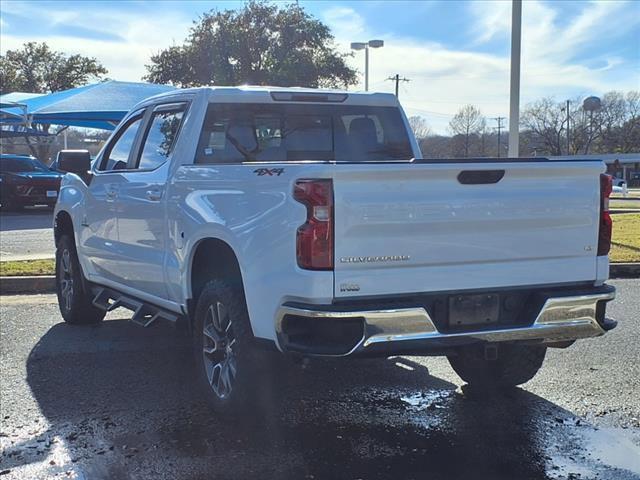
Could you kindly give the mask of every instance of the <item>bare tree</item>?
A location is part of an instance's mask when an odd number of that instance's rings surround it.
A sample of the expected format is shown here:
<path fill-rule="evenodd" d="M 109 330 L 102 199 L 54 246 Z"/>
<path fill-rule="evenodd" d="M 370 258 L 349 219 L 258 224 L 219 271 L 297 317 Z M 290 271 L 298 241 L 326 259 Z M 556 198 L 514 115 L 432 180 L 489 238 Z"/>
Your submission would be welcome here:
<path fill-rule="evenodd" d="M 421 116 L 412 116 L 408 118 L 409 124 L 415 135 L 416 139 L 421 140 L 427 137 L 431 134 L 431 129 L 427 122 L 425 118 Z"/>
<path fill-rule="evenodd" d="M 603 96 L 598 125 L 600 142 L 595 147 L 599 151 L 627 153 L 640 150 L 640 91 L 630 91 L 625 95 L 621 92 L 612 91 Z"/>
<path fill-rule="evenodd" d="M 424 138 L 419 141 L 421 151 L 424 158 L 446 158 L 451 157 L 452 153 L 451 141 L 451 137 L 440 135 L 431 135 Z"/>
<path fill-rule="evenodd" d="M 463 143 L 464 157 L 469 157 L 470 147 L 473 139 L 478 137 L 486 127 L 486 120 L 479 109 L 472 105 L 467 105 L 460 109 L 452 119 L 449 124 L 449 128 L 454 136 L 454 141 L 456 138 Z"/>
<path fill-rule="evenodd" d="M 546 152 L 552 155 L 562 155 L 562 143 L 563 133 L 566 129 L 567 117 L 563 105 L 556 102 L 549 96 L 528 105 L 523 112 L 521 119 L 521 124 L 535 136 L 538 137 Z"/>
<path fill-rule="evenodd" d="M 522 117 L 523 135 L 527 138 L 528 146 L 543 154 L 558 155 L 563 154 L 563 146 L 567 145 L 566 150 L 568 154 L 598 153 L 627 153 L 640 150 L 640 91 L 630 91 L 626 95 L 621 92 L 612 91 L 604 94 L 601 99 L 601 108 L 594 111 L 585 111 L 583 107 L 583 99 L 579 97 L 570 101 L 569 122 L 570 132 L 568 145 L 566 139 L 567 119 L 566 102 L 557 102 L 551 98 L 544 98 L 527 106 Z"/>

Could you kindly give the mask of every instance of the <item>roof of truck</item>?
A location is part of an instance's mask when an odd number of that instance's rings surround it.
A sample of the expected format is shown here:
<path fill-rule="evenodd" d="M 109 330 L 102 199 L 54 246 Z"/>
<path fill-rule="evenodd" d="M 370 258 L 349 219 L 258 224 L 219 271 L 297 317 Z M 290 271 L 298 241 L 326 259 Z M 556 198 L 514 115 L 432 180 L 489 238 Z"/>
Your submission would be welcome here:
<path fill-rule="evenodd" d="M 279 101 L 288 102 L 304 101 L 310 103 L 322 103 L 373 106 L 397 106 L 398 102 L 395 96 L 389 93 L 353 91 L 330 89 L 318 89 L 294 87 L 254 86 L 245 85 L 241 86 L 222 86 L 200 87 L 174 90 L 151 97 L 152 100 L 188 93 L 198 94 L 204 92 L 208 92 L 209 101 L 215 101 L 227 103 L 277 103 L 272 94 L 286 95 Z M 292 95 L 291 99 L 285 100 L 287 93 Z M 295 97 L 306 98 L 303 100 L 296 100 Z M 318 100 L 314 100 L 314 96 L 318 96 Z"/>

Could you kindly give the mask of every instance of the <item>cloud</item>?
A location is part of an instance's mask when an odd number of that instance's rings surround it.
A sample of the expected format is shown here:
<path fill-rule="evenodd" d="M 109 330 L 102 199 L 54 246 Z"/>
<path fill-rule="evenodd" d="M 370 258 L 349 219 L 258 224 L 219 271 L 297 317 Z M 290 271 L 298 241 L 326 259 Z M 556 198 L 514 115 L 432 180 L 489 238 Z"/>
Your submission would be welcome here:
<path fill-rule="evenodd" d="M 473 38 L 469 45 L 455 48 L 439 43 L 431 43 L 401 35 L 382 36 L 364 26 L 362 38 L 385 38 L 385 47 L 370 53 L 370 89 L 392 92 L 394 84 L 384 79 L 397 73 L 412 80 L 408 83 L 402 83 L 400 87 L 400 101 L 410 115 L 421 115 L 426 117 L 435 132 L 446 132 L 448 122 L 458 109 L 468 103 L 478 105 L 487 117 L 507 116 L 509 111 L 509 81 L 510 61 L 509 52 L 497 54 L 493 45 L 487 54 L 477 47 L 490 42 L 509 41 L 511 25 L 511 2 L 471 2 L 468 7 L 474 22 L 472 30 Z M 611 44 L 640 23 L 637 16 L 629 15 L 630 4 L 620 2 L 586 3 L 577 15 L 561 19 L 555 5 L 536 1 L 523 2 L 521 105 L 544 96 L 556 96 L 561 99 L 593 94 L 600 95 L 607 91 L 638 89 L 637 65 L 624 64 L 618 56 L 608 53 L 592 55 L 594 44 L 602 47 L 603 37 Z M 346 35 L 337 36 L 338 45 L 346 51 L 353 36 L 348 30 Z M 363 71 L 363 57 L 357 54 L 349 60 L 351 66 Z M 628 68 L 635 69 L 635 76 Z"/>
<path fill-rule="evenodd" d="M 121 36 L 121 35 L 107 31 L 84 27 L 73 24 L 60 23 L 55 25 L 50 34 L 57 35 L 75 37 L 79 38 L 100 40 L 116 42 L 122 42 L 127 40 Z"/>
<path fill-rule="evenodd" d="M 78 54 L 97 58 L 109 71 L 107 76 L 114 79 L 128 81 L 141 81 L 142 76 L 146 74 L 145 66 L 152 55 L 176 42 L 181 42 L 187 35 L 192 24 L 191 19 L 176 11 L 160 10 L 152 16 L 143 12 L 119 11 L 88 9 L 81 12 L 61 10 L 51 15 L 48 9 L 39 11 L 33 10 L 31 22 L 40 24 L 41 28 L 31 31 L 3 32 L 0 48 L 3 53 L 8 50 L 20 48 L 26 41 L 45 42 L 52 48 L 70 54 Z M 15 5 L 11 2 L 6 2 L 12 4 L 12 15 L 22 15 L 21 4 Z M 92 28 L 92 24 L 100 28 Z"/>
<path fill-rule="evenodd" d="M 340 6 L 327 9 L 322 16 L 323 21 L 330 27 L 334 36 L 338 38 L 350 36 L 355 38 L 364 33 L 365 29 L 365 23 L 364 18 L 353 9 L 349 7 L 344 7 Z"/>
<path fill-rule="evenodd" d="M 487 42 L 493 39 L 497 36 L 506 32 L 510 32 L 511 24 L 511 2 L 506 1 L 490 2 L 484 2 L 476 1 L 471 3 L 470 8 L 470 12 L 473 19 L 473 24 L 471 27 L 471 33 L 475 36 L 476 42 L 479 44 Z"/>

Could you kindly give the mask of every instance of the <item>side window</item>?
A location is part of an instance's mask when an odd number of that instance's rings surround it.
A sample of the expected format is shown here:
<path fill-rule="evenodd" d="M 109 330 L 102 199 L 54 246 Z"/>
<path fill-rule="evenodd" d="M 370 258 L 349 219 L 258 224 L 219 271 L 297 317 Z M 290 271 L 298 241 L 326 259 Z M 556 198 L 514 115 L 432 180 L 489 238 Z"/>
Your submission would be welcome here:
<path fill-rule="evenodd" d="M 161 109 L 153 113 L 150 120 L 148 130 L 147 130 L 137 168 L 143 170 L 150 170 L 158 167 L 167 161 L 174 147 L 185 110 L 185 104 L 179 104 L 171 108 L 161 107 Z"/>
<path fill-rule="evenodd" d="M 143 114 L 141 113 L 132 118 L 121 128 L 116 137 L 107 148 L 103 156 L 99 170 L 104 171 L 118 170 L 127 168 L 128 159 L 130 152 L 134 145 L 135 139 L 142 120 Z"/>

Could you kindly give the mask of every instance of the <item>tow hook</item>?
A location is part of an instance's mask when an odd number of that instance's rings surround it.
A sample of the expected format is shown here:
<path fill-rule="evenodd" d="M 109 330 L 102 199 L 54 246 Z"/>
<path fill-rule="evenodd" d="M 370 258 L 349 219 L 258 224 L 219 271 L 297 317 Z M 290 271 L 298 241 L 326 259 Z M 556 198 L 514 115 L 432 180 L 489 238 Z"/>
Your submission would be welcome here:
<path fill-rule="evenodd" d="M 498 349 L 497 345 L 485 345 L 484 352 L 484 356 L 485 360 L 490 361 L 496 361 L 498 358 Z"/>

